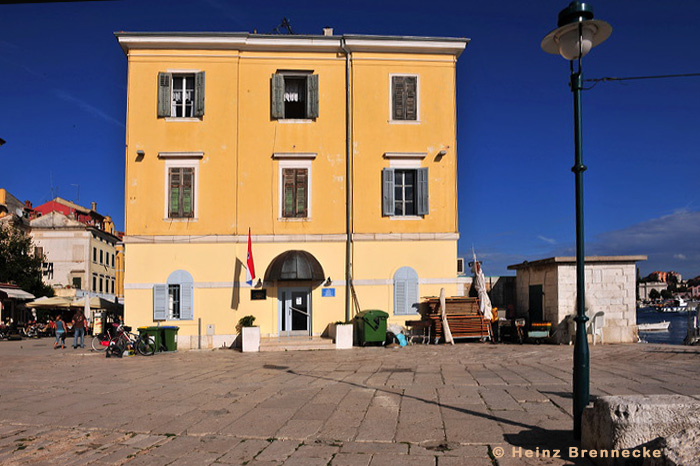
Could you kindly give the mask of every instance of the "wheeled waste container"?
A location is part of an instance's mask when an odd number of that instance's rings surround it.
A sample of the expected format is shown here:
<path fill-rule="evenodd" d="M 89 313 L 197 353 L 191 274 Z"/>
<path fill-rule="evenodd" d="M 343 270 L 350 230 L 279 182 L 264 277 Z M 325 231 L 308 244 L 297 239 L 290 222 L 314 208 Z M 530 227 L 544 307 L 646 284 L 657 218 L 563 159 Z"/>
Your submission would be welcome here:
<path fill-rule="evenodd" d="M 163 340 L 162 341 L 166 351 L 177 351 L 177 334 L 180 327 L 174 326 L 161 326 L 162 336 Z"/>
<path fill-rule="evenodd" d="M 358 337 L 358 341 L 359 345 L 364 346 L 368 343 L 379 343 L 383 345 L 386 340 L 386 336 L 387 320 L 389 316 L 386 312 L 379 310 L 366 310 L 357 314 L 354 319 L 354 324 L 355 332 Z"/>
<path fill-rule="evenodd" d="M 161 346 L 163 343 L 161 334 L 162 334 L 160 327 L 152 326 L 150 327 L 138 327 L 137 329 L 139 333 L 142 338 L 146 335 L 153 338 L 155 344 L 156 352 L 160 351 Z"/>

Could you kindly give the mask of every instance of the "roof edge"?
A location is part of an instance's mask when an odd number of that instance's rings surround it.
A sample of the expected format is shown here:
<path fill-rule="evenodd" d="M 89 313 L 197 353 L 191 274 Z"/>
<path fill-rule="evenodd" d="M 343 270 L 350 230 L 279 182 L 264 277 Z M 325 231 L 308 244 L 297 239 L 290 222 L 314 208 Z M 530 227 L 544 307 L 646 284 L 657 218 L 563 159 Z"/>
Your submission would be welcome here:
<path fill-rule="evenodd" d="M 184 49 L 245 50 L 322 51 L 343 53 L 343 45 L 349 52 L 364 51 L 373 52 L 432 53 L 459 56 L 471 40 L 466 38 L 444 37 L 359 35 L 355 34 L 327 36 L 321 35 L 289 35 L 255 34 L 239 32 L 129 32 L 122 31 L 113 33 L 125 54 L 132 49 L 165 49 L 169 48 Z"/>
<path fill-rule="evenodd" d="M 556 256 L 548 258 L 534 261 L 525 261 L 521 263 L 507 266 L 507 270 L 516 270 L 539 266 L 554 264 L 576 264 L 576 257 L 570 256 Z M 616 263 L 633 262 L 646 261 L 649 257 L 645 255 L 630 255 L 626 256 L 586 256 L 584 260 L 585 264 L 604 263 Z"/>

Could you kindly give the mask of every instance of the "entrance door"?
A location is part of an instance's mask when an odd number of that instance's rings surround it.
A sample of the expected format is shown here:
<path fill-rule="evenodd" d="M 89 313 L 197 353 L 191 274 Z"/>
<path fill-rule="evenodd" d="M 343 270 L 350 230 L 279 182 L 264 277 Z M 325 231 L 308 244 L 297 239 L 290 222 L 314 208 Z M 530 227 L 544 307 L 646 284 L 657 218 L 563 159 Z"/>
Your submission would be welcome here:
<path fill-rule="evenodd" d="M 529 318 L 530 322 L 544 322 L 543 303 L 543 289 L 542 285 L 530 285 L 529 288 Z"/>
<path fill-rule="evenodd" d="M 279 292 L 279 300 L 280 304 L 279 317 L 279 332 L 281 336 L 306 335 L 310 335 L 311 311 L 310 288 L 282 288 Z"/>

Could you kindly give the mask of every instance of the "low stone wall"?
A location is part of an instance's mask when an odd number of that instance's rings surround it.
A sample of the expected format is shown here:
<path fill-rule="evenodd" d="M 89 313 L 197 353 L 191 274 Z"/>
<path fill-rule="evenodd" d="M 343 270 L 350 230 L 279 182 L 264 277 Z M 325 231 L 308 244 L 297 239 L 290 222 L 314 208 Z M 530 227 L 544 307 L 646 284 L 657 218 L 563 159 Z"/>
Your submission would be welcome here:
<path fill-rule="evenodd" d="M 596 457 L 590 457 L 596 464 L 608 466 L 631 465 L 699 465 L 700 448 L 700 395 L 693 397 L 678 395 L 624 395 L 602 397 L 595 400 L 593 406 L 585 409 L 582 421 L 582 449 L 597 451 Z M 626 450 L 639 451 L 638 456 L 631 453 L 616 455 L 612 452 L 622 452 Z M 607 452 L 603 458 L 602 452 Z"/>

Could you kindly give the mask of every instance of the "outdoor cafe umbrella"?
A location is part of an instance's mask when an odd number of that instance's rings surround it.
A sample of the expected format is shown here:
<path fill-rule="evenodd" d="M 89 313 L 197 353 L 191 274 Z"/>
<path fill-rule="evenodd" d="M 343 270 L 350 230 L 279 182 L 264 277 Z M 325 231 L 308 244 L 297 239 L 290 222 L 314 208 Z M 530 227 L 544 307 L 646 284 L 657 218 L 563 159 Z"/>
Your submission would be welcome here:
<path fill-rule="evenodd" d="M 91 310 L 90 305 L 90 299 L 86 299 L 85 298 L 84 312 L 85 318 L 88 322 L 90 319 Z M 89 298 L 89 294 L 86 296 Z"/>
<path fill-rule="evenodd" d="M 56 296 L 54 297 L 42 297 L 30 302 L 26 303 L 26 306 L 32 308 L 44 309 L 63 308 L 70 308 L 71 304 L 71 298 L 65 297 Z"/>

